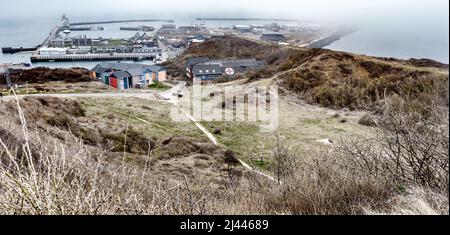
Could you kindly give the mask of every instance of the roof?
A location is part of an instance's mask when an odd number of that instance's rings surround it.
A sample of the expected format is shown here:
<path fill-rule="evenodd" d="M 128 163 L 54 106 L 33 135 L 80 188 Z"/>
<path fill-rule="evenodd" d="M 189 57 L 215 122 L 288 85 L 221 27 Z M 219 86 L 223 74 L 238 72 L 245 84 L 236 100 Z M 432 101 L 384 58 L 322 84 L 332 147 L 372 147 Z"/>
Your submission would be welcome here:
<path fill-rule="evenodd" d="M 131 76 L 128 72 L 124 71 L 118 71 L 111 74 L 111 76 L 113 76 L 119 79 L 126 78 Z"/>
<path fill-rule="evenodd" d="M 164 71 L 166 70 L 162 67 L 161 66 L 149 65 L 150 66 L 145 66 L 145 69 L 147 69 L 152 72 L 157 72 Z"/>
<path fill-rule="evenodd" d="M 263 62 L 258 61 L 255 59 L 241 59 L 237 60 L 219 60 L 209 61 L 202 64 L 217 64 L 221 66 L 222 67 L 258 67 L 263 65 Z"/>
<path fill-rule="evenodd" d="M 213 64 L 207 64 L 203 65 L 203 64 L 201 65 L 195 65 L 193 68 L 193 74 L 197 76 L 200 75 L 221 75 L 222 73 L 222 69 L 219 65 Z"/>
<path fill-rule="evenodd" d="M 103 63 L 95 66 L 91 71 L 93 71 L 97 73 L 104 73 L 110 71 L 112 72 L 117 71 L 122 71 L 127 72 L 128 76 L 130 75 L 133 76 L 139 76 L 144 74 L 148 71 L 155 72 L 165 71 L 164 67 L 152 65 L 137 64 L 121 63 Z"/>
<path fill-rule="evenodd" d="M 143 74 L 143 68 L 141 67 L 131 67 L 126 70 L 130 75 L 134 76 L 138 76 Z"/>
<path fill-rule="evenodd" d="M 281 40 L 285 38 L 283 34 L 276 32 L 265 32 L 267 33 L 263 33 L 261 37 L 262 40 L 274 40 L 276 41 Z"/>
<path fill-rule="evenodd" d="M 222 74 L 226 68 L 233 68 L 237 72 L 244 72 L 248 68 L 258 68 L 264 66 L 264 62 L 258 61 L 254 59 L 241 59 L 239 60 L 210 60 L 194 65 L 192 73 L 195 75 L 201 75 Z"/>
<path fill-rule="evenodd" d="M 232 26 L 235 28 L 251 28 L 251 26 L 249 25 L 241 25 L 237 24 Z"/>
<path fill-rule="evenodd" d="M 196 65 L 200 63 L 202 63 L 210 60 L 209 59 L 208 57 L 195 57 L 193 58 L 189 58 L 187 61 L 186 66 L 188 67 Z"/>
<path fill-rule="evenodd" d="M 106 71 L 102 71 L 102 70 L 106 69 L 102 67 L 98 64 L 93 68 L 90 70 L 96 73 L 102 73 Z"/>
<path fill-rule="evenodd" d="M 279 32 L 263 32 L 262 35 L 270 35 L 279 36 L 283 36 L 284 38 L 284 34 L 283 34 Z"/>

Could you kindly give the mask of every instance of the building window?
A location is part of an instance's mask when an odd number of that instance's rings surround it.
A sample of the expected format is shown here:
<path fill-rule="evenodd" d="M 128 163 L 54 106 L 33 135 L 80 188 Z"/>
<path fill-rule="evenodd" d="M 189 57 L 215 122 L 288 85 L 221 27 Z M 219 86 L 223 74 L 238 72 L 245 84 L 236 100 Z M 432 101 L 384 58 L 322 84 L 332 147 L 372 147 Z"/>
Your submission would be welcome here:
<path fill-rule="evenodd" d="M 209 73 L 209 70 L 206 70 L 206 73 Z"/>
<path fill-rule="evenodd" d="M 203 73 L 203 71 L 201 70 L 199 70 L 199 73 Z"/>

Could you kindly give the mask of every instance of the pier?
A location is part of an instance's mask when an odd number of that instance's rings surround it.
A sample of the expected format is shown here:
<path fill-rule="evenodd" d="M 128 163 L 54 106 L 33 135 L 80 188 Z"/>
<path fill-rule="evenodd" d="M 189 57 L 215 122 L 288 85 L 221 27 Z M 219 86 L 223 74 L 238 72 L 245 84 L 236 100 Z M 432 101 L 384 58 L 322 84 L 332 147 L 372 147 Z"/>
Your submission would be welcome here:
<path fill-rule="evenodd" d="M 311 43 L 307 46 L 305 47 L 312 48 L 322 48 L 326 47 L 339 40 L 343 37 L 354 32 L 356 32 L 356 29 L 348 29 L 350 30 L 346 30 L 338 32 L 337 32 L 327 37 L 319 39 Z"/>
<path fill-rule="evenodd" d="M 60 28 L 60 31 L 66 30 L 75 31 L 100 31 L 104 30 L 104 28 L 100 26 L 65 26 Z"/>
<path fill-rule="evenodd" d="M 29 48 L 24 48 L 22 47 L 18 48 L 6 47 L 2 48 L 2 53 L 5 54 L 14 54 L 20 52 L 32 51 L 36 51 L 38 49 L 38 45 L 37 47 Z"/>
<path fill-rule="evenodd" d="M 47 37 L 44 41 L 41 46 L 44 47 L 48 47 L 48 44 L 49 46 L 51 40 L 54 35 L 58 34 L 59 31 L 61 31 L 61 27 L 57 26 L 58 27 L 54 27 Z"/>
<path fill-rule="evenodd" d="M 75 54 L 53 55 L 43 55 L 35 54 L 31 56 L 31 62 L 58 62 L 81 61 L 96 61 L 111 60 L 115 61 L 120 60 L 153 60 L 158 57 L 158 53 L 115 53 L 111 54 L 105 53 L 100 53 L 98 54 Z"/>
<path fill-rule="evenodd" d="M 91 25 L 106 24 L 125 23 L 144 22 L 161 22 L 172 23 L 176 22 L 174 20 L 160 19 L 146 19 L 142 20 L 124 20 L 106 21 L 102 21 L 88 22 L 84 22 L 70 23 L 70 26 L 74 26 Z"/>
<path fill-rule="evenodd" d="M 196 18 L 197 21 L 266 21 L 285 22 L 297 22 L 300 20 L 293 19 L 289 19 L 271 18 Z"/>

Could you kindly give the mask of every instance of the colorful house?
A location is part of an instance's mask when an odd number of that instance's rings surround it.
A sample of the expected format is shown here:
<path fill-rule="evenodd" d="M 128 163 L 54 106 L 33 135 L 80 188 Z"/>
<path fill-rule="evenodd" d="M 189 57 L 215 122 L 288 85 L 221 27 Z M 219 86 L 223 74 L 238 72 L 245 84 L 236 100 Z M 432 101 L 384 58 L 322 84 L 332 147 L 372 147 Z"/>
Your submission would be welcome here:
<path fill-rule="evenodd" d="M 124 71 L 119 71 L 112 73 L 109 77 L 109 85 L 117 89 L 123 90 L 130 89 L 128 88 L 132 87 L 132 77 L 128 72 Z"/>
<path fill-rule="evenodd" d="M 91 77 L 100 81 L 117 89 L 124 90 L 131 88 L 141 88 L 146 86 L 152 84 L 157 81 L 166 81 L 167 79 L 166 69 L 160 66 L 150 65 L 135 64 L 119 63 L 107 63 L 96 65 L 91 71 Z"/>

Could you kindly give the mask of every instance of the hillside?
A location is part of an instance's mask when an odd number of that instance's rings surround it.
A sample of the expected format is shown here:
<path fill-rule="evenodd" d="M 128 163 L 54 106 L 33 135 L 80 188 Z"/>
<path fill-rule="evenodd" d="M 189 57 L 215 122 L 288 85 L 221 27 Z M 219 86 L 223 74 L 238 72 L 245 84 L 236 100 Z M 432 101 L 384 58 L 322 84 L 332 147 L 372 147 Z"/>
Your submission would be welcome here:
<path fill-rule="evenodd" d="M 245 99 L 237 100 L 228 106 L 210 95 L 214 89 L 237 85 L 231 92 L 242 94 L 258 85 L 279 83 L 278 125 L 275 133 L 260 132 L 260 122 L 244 121 L 212 121 L 189 119 L 186 123 L 171 119 L 172 100 L 161 100 L 162 91 L 129 93 L 107 92 L 107 86 L 87 79 L 84 69 L 54 70 L 42 68 L 29 71 L 27 76 L 20 76 L 21 81 L 57 94 L 41 94 L 6 97 L 0 104 L 0 213 L 5 214 L 291 214 L 298 215 L 341 214 L 448 214 L 448 123 L 448 66 L 426 59 L 399 60 L 390 58 L 378 58 L 320 49 L 304 49 L 260 43 L 237 38 L 212 39 L 191 47 L 179 58 L 167 64 L 172 73 L 183 73 L 185 60 L 193 56 L 208 56 L 212 58 L 254 58 L 266 61 L 267 68 L 241 75 L 239 81 L 204 86 L 206 93 L 202 100 L 230 111 L 236 106 L 245 103 Z M 95 85 L 98 93 L 93 94 L 87 88 Z M 182 98 L 191 101 L 186 91 Z M 56 84 L 61 85 L 61 90 L 55 90 Z"/>
<path fill-rule="evenodd" d="M 187 175 L 191 181 L 200 178 L 209 179 L 215 187 L 223 187 L 222 178 L 227 178 L 225 173 L 229 163 L 233 165 L 238 163 L 232 152 L 212 144 L 190 123 L 180 124 L 175 125 L 169 117 L 170 108 L 166 104 L 155 102 L 147 102 L 137 99 L 124 100 L 116 99 L 66 99 L 46 97 L 32 98 L 27 97 L 20 101 L 20 105 L 28 125 L 27 128 L 58 142 L 72 141 L 79 142 L 95 156 L 100 155 L 105 155 L 110 165 L 120 164 L 124 160 L 130 165 L 142 169 L 146 166 L 156 180 L 182 182 Z M 4 129 L 8 123 L 19 123 L 18 118 L 7 114 L 18 113 L 16 102 L 11 101 L 5 103 L 0 109 L 0 116 L 4 122 L 0 128 L 0 138 L 21 135 L 9 129 Z M 147 120 L 161 119 L 151 125 Z M 0 152 L 0 159 L 7 159 L 6 155 Z M 237 173 L 242 174 L 242 169 L 235 168 Z M 15 140 L 20 143 L 24 140 Z M 67 135 L 68 131 L 72 135 Z"/>
<path fill-rule="evenodd" d="M 15 89 L 16 94 L 23 94 L 62 93 L 93 92 L 112 91 L 111 87 L 90 78 L 89 74 L 89 70 L 82 68 L 58 69 L 52 69 L 44 67 L 37 67 L 27 70 L 15 70 L 10 74 L 12 83 L 18 85 Z M 4 95 L 9 95 L 11 91 L 7 90 L 5 76 L 0 73 L 0 92 Z"/>
<path fill-rule="evenodd" d="M 289 52 L 294 50 L 286 48 L 282 48 L 276 45 L 264 44 L 260 42 L 256 42 L 235 37 L 227 37 L 223 38 L 213 39 L 208 40 L 203 43 L 194 45 L 190 47 L 174 60 L 163 65 L 168 68 L 168 72 L 175 76 L 184 73 L 179 73 L 184 71 L 186 61 L 188 58 L 205 56 L 214 59 L 234 58 L 239 59 L 253 58 L 265 61 L 272 68 L 274 68 L 287 58 Z"/>
<path fill-rule="evenodd" d="M 379 58 L 321 49 L 309 49 L 275 45 L 251 41 L 245 39 L 233 37 L 227 37 L 218 39 L 212 39 L 189 48 L 177 59 L 166 65 L 173 75 L 180 75 L 184 69 L 184 63 L 189 57 L 205 56 L 216 59 L 231 58 L 253 58 L 265 61 L 268 66 L 263 70 L 244 74 L 243 78 L 253 81 L 265 78 L 275 78 L 281 86 L 312 104 L 319 104 L 326 107 L 336 108 L 365 109 L 374 109 L 386 97 L 398 95 L 406 99 L 413 99 L 430 104 L 432 96 L 439 96 L 441 104 L 448 104 L 448 74 L 448 65 L 426 59 L 418 59 L 402 60 L 390 58 Z"/>
<path fill-rule="evenodd" d="M 61 81 L 69 83 L 86 82 L 94 81 L 89 77 L 89 70 L 82 68 L 60 69 L 53 69 L 42 67 L 38 67 L 27 70 L 19 71 L 15 71 L 11 73 L 11 78 L 12 82 L 16 84 L 33 83 L 45 83 L 57 81 Z M 3 85 L 5 84 L 4 75 L 0 75 L 0 84 Z"/>

